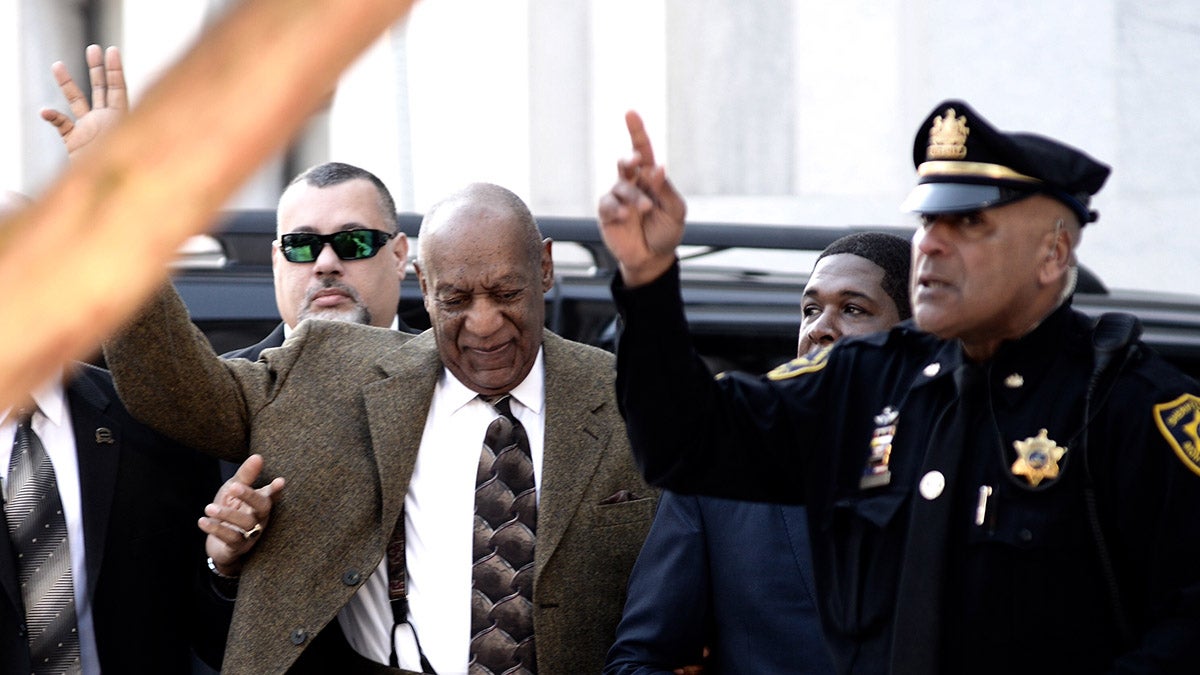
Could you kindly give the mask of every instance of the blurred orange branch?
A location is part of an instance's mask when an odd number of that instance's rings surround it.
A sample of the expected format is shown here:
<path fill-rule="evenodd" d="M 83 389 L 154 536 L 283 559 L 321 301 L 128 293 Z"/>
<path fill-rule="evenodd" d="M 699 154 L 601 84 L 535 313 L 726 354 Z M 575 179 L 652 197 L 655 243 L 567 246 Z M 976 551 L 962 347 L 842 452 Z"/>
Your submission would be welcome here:
<path fill-rule="evenodd" d="M 76 161 L 36 203 L 0 225 L 0 355 L 0 409 L 7 407 L 69 360 L 86 357 L 134 311 L 166 277 L 166 265 L 185 238 L 209 227 L 214 213 L 271 153 L 282 147 L 327 97 L 343 69 L 390 25 L 406 14 L 413 0 L 246 0 L 201 36 L 197 44 L 157 82 L 119 126 Z"/>

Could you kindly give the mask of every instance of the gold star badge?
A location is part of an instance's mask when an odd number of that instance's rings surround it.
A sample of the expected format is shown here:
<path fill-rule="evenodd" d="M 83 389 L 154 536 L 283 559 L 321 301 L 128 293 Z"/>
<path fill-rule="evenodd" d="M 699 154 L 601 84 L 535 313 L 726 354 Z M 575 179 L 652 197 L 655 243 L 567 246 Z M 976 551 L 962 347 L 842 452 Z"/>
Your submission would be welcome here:
<path fill-rule="evenodd" d="M 1032 486 L 1037 487 L 1042 480 L 1058 478 L 1059 472 L 1058 462 L 1064 455 L 1068 449 L 1059 446 L 1052 440 L 1048 438 L 1046 429 L 1041 429 L 1037 437 L 1030 437 L 1022 441 L 1014 441 L 1013 445 L 1019 456 L 1011 468 L 1013 475 L 1018 476 L 1024 476 Z"/>

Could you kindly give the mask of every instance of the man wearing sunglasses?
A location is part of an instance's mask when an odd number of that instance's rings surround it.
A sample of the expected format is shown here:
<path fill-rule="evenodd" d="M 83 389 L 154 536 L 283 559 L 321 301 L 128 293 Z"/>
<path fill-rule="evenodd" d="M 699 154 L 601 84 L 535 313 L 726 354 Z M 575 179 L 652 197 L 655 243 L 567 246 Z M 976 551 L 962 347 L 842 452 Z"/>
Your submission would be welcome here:
<path fill-rule="evenodd" d="M 401 282 L 405 276 L 408 250 L 407 237 L 399 231 L 393 198 L 381 180 L 369 171 L 348 164 L 331 162 L 311 167 L 294 178 L 282 194 L 277 209 L 277 238 L 272 245 L 272 265 L 277 306 L 283 321 L 271 334 L 255 345 L 223 355 L 256 360 L 265 348 L 279 347 L 300 321 L 310 318 L 345 321 L 409 331 L 397 318 Z"/>
<path fill-rule="evenodd" d="M 348 164 L 331 162 L 309 168 L 289 182 L 277 206 L 277 239 L 273 242 L 272 261 L 277 307 L 284 322 L 260 343 L 224 355 L 255 360 L 264 349 L 280 346 L 300 321 L 309 317 L 409 330 L 397 319 L 401 283 L 406 271 L 408 244 L 406 236 L 399 231 L 394 200 L 384 183 L 369 171 Z M 119 48 L 92 45 L 86 50 L 93 95 L 97 97 L 93 108 L 61 62 L 51 68 L 75 118 L 54 109 L 43 109 L 40 115 L 59 132 L 71 158 L 108 133 L 126 113 L 127 97 Z"/>
<path fill-rule="evenodd" d="M 388 190 L 378 178 L 369 172 L 347 164 L 332 162 L 310 168 L 292 181 L 281 197 L 278 208 L 278 240 L 273 244 L 272 258 L 277 304 L 285 323 L 292 327 L 305 318 L 333 319 L 384 327 L 397 327 L 396 313 L 407 260 L 408 246 L 406 236 L 398 230 L 395 205 Z"/>
<path fill-rule="evenodd" d="M 330 162 L 309 168 L 294 178 L 282 194 L 277 209 L 277 238 L 272 245 L 272 264 L 277 307 L 284 321 L 258 344 L 224 354 L 224 358 L 258 359 L 264 350 L 281 346 L 304 319 L 324 319 L 390 328 L 411 334 L 397 315 L 401 282 L 405 276 L 408 248 L 407 236 L 398 231 L 395 203 L 387 187 L 371 172 L 349 164 Z M 263 467 L 259 458 L 239 466 L 231 462 L 221 461 L 223 476 L 229 480 L 213 499 L 214 504 L 239 506 L 229 520 L 204 516 L 199 525 L 208 535 L 206 545 L 215 597 L 211 598 L 212 620 L 229 625 L 232 608 L 227 604 L 236 597 L 242 557 L 256 542 L 244 535 L 256 525 L 265 526 L 272 505 L 283 484 L 282 478 L 257 490 L 250 489 Z M 204 645 L 202 656 L 211 666 L 221 667 L 225 643 Z"/>
<path fill-rule="evenodd" d="M 256 361 L 264 350 L 281 346 L 301 321 L 311 318 L 387 327 L 411 334 L 397 316 L 401 282 L 406 274 L 408 239 L 399 231 L 394 200 L 384 183 L 369 171 L 347 164 L 332 162 L 311 167 L 294 178 L 284 190 L 277 208 L 277 239 L 273 242 L 272 259 L 277 306 L 283 322 L 259 343 L 223 355 Z M 207 533 L 210 579 L 204 586 L 198 624 L 211 628 L 194 634 L 194 647 L 207 664 L 220 669 L 242 558 L 254 545 L 284 484 L 281 477 L 256 490 L 250 487 L 262 471 L 263 461 L 259 455 L 241 464 L 221 461 L 221 472 L 227 480 L 212 502 L 230 507 L 220 518 L 202 517 L 199 526 Z M 86 51 L 94 100 L 92 106 L 61 63 L 51 68 L 75 117 L 47 108 L 41 115 L 58 130 L 71 158 L 111 130 L 127 110 L 120 50 L 111 46 L 105 53 L 95 44 Z M 196 673 L 205 670 L 198 664 L 192 664 Z"/>

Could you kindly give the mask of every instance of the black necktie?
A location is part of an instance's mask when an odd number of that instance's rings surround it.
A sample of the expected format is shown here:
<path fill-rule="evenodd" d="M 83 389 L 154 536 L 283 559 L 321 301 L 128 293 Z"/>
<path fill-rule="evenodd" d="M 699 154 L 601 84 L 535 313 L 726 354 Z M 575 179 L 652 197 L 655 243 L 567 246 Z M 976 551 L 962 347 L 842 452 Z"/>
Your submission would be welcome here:
<path fill-rule="evenodd" d="M 891 653 L 891 672 L 917 675 L 939 672 L 941 653 L 941 623 L 944 612 L 942 595 L 957 473 L 962 454 L 968 450 L 973 418 L 979 408 L 986 379 L 979 366 L 967 363 L 959 367 L 953 375 L 958 397 L 935 424 L 920 474 L 920 481 L 914 494 L 898 590 Z"/>
<path fill-rule="evenodd" d="M 34 673 L 80 673 L 81 669 L 71 567 L 71 559 L 66 523 L 56 482 L 54 469 L 40 439 L 31 429 L 31 414 L 21 416 L 17 428 L 9 467 L 5 513 L 9 531 L 18 559 L 18 577 L 25 607 L 27 633 Z"/>
<path fill-rule="evenodd" d="M 509 396 L 491 402 L 500 416 L 489 425 L 484 439 L 476 482 L 476 499 L 470 656 L 470 675 L 536 673 L 533 627 L 532 587 L 536 525 L 536 490 L 529 442 L 524 428 L 511 412 Z"/>

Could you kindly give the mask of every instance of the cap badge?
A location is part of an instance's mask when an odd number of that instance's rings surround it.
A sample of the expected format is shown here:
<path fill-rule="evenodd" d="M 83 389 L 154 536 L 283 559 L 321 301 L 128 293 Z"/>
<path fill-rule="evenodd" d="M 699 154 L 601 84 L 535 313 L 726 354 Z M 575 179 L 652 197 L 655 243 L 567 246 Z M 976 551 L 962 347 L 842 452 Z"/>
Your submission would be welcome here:
<path fill-rule="evenodd" d="M 1032 487 L 1036 487 L 1044 480 L 1057 478 L 1059 474 L 1059 462 L 1068 450 L 1064 447 L 1058 446 L 1056 442 L 1048 438 L 1046 429 L 1041 429 L 1037 437 L 1030 437 L 1022 441 L 1014 441 L 1013 445 L 1018 455 L 1018 459 L 1013 463 L 1011 470 L 1014 476 L 1024 476 Z"/>
<path fill-rule="evenodd" d="M 967 126 L 967 117 L 958 117 L 955 109 L 949 108 L 943 116 L 935 117 L 930 131 L 926 160 L 963 160 L 967 155 L 966 141 L 970 131 Z"/>

